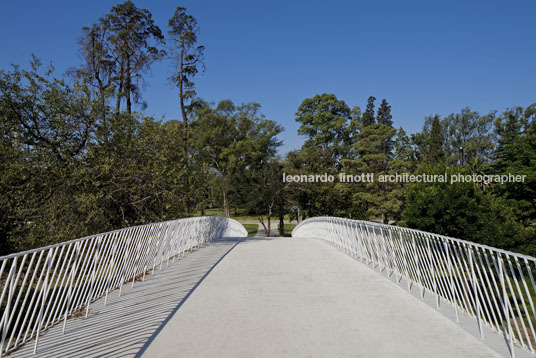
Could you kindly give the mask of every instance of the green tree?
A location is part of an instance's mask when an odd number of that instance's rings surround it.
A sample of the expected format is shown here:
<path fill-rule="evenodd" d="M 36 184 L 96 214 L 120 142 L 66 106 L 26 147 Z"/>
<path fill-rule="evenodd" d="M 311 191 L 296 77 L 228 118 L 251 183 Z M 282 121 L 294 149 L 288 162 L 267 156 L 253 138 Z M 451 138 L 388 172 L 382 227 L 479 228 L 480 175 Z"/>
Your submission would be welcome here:
<path fill-rule="evenodd" d="M 444 135 L 442 132 L 439 116 L 435 115 L 432 120 L 431 128 L 429 136 L 426 145 L 425 162 L 429 164 L 438 164 L 444 162 L 444 148 L 443 150 Z"/>
<path fill-rule="evenodd" d="M 372 173 L 376 176 L 373 182 L 354 184 L 350 184 L 353 188 L 353 202 L 366 208 L 366 217 L 379 218 L 385 223 L 399 215 L 401 206 L 401 193 L 397 183 L 385 182 L 379 182 L 379 177 L 390 173 L 397 169 L 391 165 L 394 155 L 394 141 L 397 131 L 392 126 L 390 107 L 384 99 L 379 112 L 379 116 L 374 114 L 374 97 L 369 97 L 367 108 L 357 126 L 359 131 L 356 136 L 357 140 L 353 145 L 358 159 L 344 161 L 344 171 L 351 174 Z"/>
<path fill-rule="evenodd" d="M 351 201 L 347 200 L 336 182 L 323 182 L 305 183 L 293 182 L 285 183 L 285 189 L 288 205 L 299 207 L 302 215 L 302 220 L 306 217 L 328 215 L 339 215 L 344 216 L 348 214 L 345 211 Z M 325 173 L 333 175 L 338 175 L 338 169 L 334 168 L 330 157 L 326 155 L 322 147 L 307 145 L 307 143 L 299 150 L 292 151 L 287 154 L 284 166 L 284 172 L 288 175 L 302 175 L 321 174 Z"/>
<path fill-rule="evenodd" d="M 258 217 L 259 222 L 265 230 L 267 238 L 272 230 L 271 216 L 277 211 L 281 210 L 277 205 L 284 187 L 282 180 L 283 167 L 279 159 L 268 155 L 267 157 L 256 161 L 249 166 L 248 175 L 248 189 L 246 209 L 250 212 L 254 212 Z"/>
<path fill-rule="evenodd" d="M 495 131 L 498 137 L 498 145 L 495 156 L 496 160 L 493 166 L 493 171 L 498 174 L 526 175 L 525 183 L 509 182 L 502 185 L 493 185 L 493 191 L 509 200 L 516 211 L 516 215 L 523 224 L 533 230 L 536 222 L 536 103 L 524 109 L 519 107 L 507 110 L 495 120 Z"/>
<path fill-rule="evenodd" d="M 475 158 L 479 158 L 485 162 L 489 162 L 492 158 L 492 154 L 495 144 L 491 129 L 495 114 L 481 115 L 478 112 L 472 111 L 468 108 L 463 108 L 460 114 L 451 114 L 444 119 L 446 123 L 446 136 L 445 140 L 446 158 L 448 165 L 459 165 L 464 166 Z"/>
<path fill-rule="evenodd" d="M 238 177 L 243 169 L 248 167 L 252 163 L 263 158 L 274 157 L 277 148 L 281 143 L 276 136 L 282 131 L 281 127 L 274 122 L 266 119 L 259 113 L 260 105 L 255 103 L 250 103 L 236 106 L 229 100 L 219 101 L 215 109 L 206 102 L 195 109 L 196 117 L 195 125 L 192 129 L 194 133 L 197 160 L 207 163 L 216 174 L 218 178 L 218 188 L 221 194 L 225 215 L 229 217 L 231 204 L 229 198 L 233 191 L 237 190 Z"/>
<path fill-rule="evenodd" d="M 5 200 L 0 211 L 4 221 L 2 237 L 10 249 L 18 250 L 54 242 L 65 237 L 71 223 L 67 219 L 52 233 L 45 229 L 58 222 L 63 212 L 57 210 L 58 197 L 70 195 L 72 183 L 72 173 L 79 165 L 94 132 L 95 126 L 92 103 L 89 96 L 87 87 L 82 83 L 69 84 L 59 78 L 54 78 L 52 65 L 44 74 L 40 73 L 41 62 L 35 56 L 31 63 L 31 70 L 20 70 L 16 66 L 12 72 L 0 71 L 0 112 L 2 140 L 1 146 L 3 162 L 1 186 L 2 196 Z"/>
<path fill-rule="evenodd" d="M 362 127 L 368 127 L 372 126 L 375 122 L 375 106 L 374 102 L 376 101 L 376 97 L 370 96 L 367 101 L 367 105 L 364 113 L 363 114 L 361 121 L 362 123 Z"/>
<path fill-rule="evenodd" d="M 190 170 L 190 153 L 189 126 L 189 117 L 193 108 L 197 104 L 194 100 L 196 95 L 195 86 L 193 79 L 204 65 L 202 61 L 204 52 L 204 46 L 198 45 L 198 40 L 199 30 L 196 19 L 192 16 L 186 13 L 186 9 L 182 7 L 177 7 L 173 15 L 168 22 L 169 31 L 168 32 L 170 42 L 168 49 L 169 56 L 173 62 L 174 69 L 170 79 L 178 88 L 180 111 L 183 123 L 182 126 L 183 130 L 182 137 L 184 156 L 185 161 L 183 164 L 189 172 L 184 178 L 185 182 L 184 184 L 193 197 L 197 199 L 203 199 L 207 191 L 200 189 L 206 187 L 198 180 L 193 179 L 195 178 L 199 179 L 203 172 L 202 166 L 197 166 L 198 172 L 195 173 Z M 186 212 L 189 212 L 190 202 L 188 199 L 185 203 Z"/>
<path fill-rule="evenodd" d="M 204 66 L 202 61 L 205 47 L 197 44 L 198 40 L 199 30 L 196 19 L 192 16 L 187 14 L 185 8 L 181 7 L 177 7 L 174 14 L 168 23 L 169 31 L 168 30 L 170 44 L 169 49 L 170 56 L 174 62 L 174 72 L 170 79 L 179 88 L 179 96 L 180 110 L 183 122 L 183 141 L 185 154 L 188 155 L 188 117 L 195 103 L 191 101 L 196 95 L 193 78 L 199 71 L 200 67 Z"/>
<path fill-rule="evenodd" d="M 304 100 L 299 107 L 295 115 L 295 120 L 301 124 L 297 134 L 307 135 L 307 140 L 299 151 L 288 152 L 287 159 L 288 165 L 285 166 L 285 173 L 290 174 L 337 174 L 342 165 L 341 161 L 350 155 L 350 122 L 355 115 L 345 102 L 336 98 L 334 94 L 321 94 Z M 300 207 L 304 216 L 331 215 L 342 212 L 336 183 L 287 183 L 288 200 L 291 204 Z"/>
<path fill-rule="evenodd" d="M 383 99 L 379 108 L 377 112 L 377 123 L 387 129 L 392 128 L 393 126 L 391 111 L 391 107 L 385 99 Z M 392 156 L 394 148 L 394 141 L 393 139 L 394 135 L 388 135 L 383 138 L 380 151 L 385 154 L 385 161 L 386 159 L 385 167 L 390 160 L 392 160 Z"/>
<path fill-rule="evenodd" d="M 110 43 L 110 30 L 105 22 L 101 20 L 90 27 L 84 27 L 82 30 L 82 35 L 78 42 L 80 46 L 80 52 L 83 62 L 81 67 L 73 71 L 76 77 L 88 85 L 93 91 L 93 100 L 95 103 L 95 114 L 98 118 L 100 126 L 106 127 L 109 102 L 113 96 L 115 88 L 117 85 L 118 58 L 114 56 L 112 43 Z"/>
<path fill-rule="evenodd" d="M 351 112 L 349 107 L 342 100 L 338 100 L 334 94 L 321 94 L 304 100 L 299 107 L 295 115 L 295 120 L 301 124 L 298 130 L 298 134 L 308 136 L 308 145 L 322 147 L 326 153 L 330 153 L 334 162 L 338 161 L 342 153 L 342 148 L 348 139 L 347 127 Z"/>
<path fill-rule="evenodd" d="M 523 247 L 526 236 L 522 226 L 517 222 L 513 211 L 505 200 L 497 197 L 472 183 L 457 183 L 453 184 L 436 182 L 438 183 L 413 183 L 408 185 L 405 207 L 403 214 L 404 224 L 413 228 L 506 249 L 519 251 Z M 441 175 L 446 172 L 448 176 L 468 172 L 460 167 L 447 167 L 443 164 L 435 165 L 422 165 L 416 174 L 424 173 L 432 175 Z"/>
<path fill-rule="evenodd" d="M 147 70 L 154 61 L 161 58 L 164 53 L 156 47 L 163 42 L 164 37 L 160 29 L 154 22 L 151 14 L 148 10 L 137 8 L 132 1 L 128 0 L 123 3 L 112 7 L 109 14 L 99 21 L 109 32 L 107 39 L 113 48 L 113 57 L 117 58 L 118 68 L 116 75 L 118 85 L 116 91 L 116 114 L 120 113 L 121 98 L 126 98 L 126 107 L 127 113 L 132 114 L 132 102 L 139 102 L 141 98 L 141 89 L 143 82 L 142 74 Z"/>

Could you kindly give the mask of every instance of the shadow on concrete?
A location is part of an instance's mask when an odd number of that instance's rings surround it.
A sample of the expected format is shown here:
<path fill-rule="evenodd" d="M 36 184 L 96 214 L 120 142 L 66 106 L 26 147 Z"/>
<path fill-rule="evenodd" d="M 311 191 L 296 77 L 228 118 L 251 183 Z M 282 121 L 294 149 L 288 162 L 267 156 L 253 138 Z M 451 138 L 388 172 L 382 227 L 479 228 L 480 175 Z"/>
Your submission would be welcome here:
<path fill-rule="evenodd" d="M 62 334 L 62 324 L 58 324 L 45 332 L 40 338 L 37 354 L 33 356 L 33 349 L 35 341 L 31 341 L 9 356 L 14 357 L 140 357 L 162 329 L 215 267 L 245 238 L 226 238 L 218 240 L 187 255 L 181 259 L 164 266 L 162 271 L 156 271 L 154 275 L 148 276 L 144 282 L 136 282 L 133 289 L 130 283 L 124 285 L 122 296 L 118 298 L 118 290 L 111 292 L 106 307 L 102 298 L 91 304 L 88 318 L 76 318 L 68 320 L 65 334 Z"/>

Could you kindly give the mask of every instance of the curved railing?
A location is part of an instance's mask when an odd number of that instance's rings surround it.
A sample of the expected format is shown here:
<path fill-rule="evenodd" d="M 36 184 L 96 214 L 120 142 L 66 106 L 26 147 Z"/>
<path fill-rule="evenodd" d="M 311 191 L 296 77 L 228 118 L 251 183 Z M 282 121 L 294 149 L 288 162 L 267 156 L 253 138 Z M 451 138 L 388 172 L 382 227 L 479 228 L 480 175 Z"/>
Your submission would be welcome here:
<path fill-rule="evenodd" d="M 309 237 L 318 238 L 335 246 L 350 255 L 390 275 L 395 274 L 398 284 L 404 278 L 409 287 L 414 284 L 420 285 L 423 299 L 427 289 L 434 296 L 438 307 L 442 300 L 452 304 L 457 322 L 461 311 L 477 320 L 480 334 L 483 340 L 483 324 L 505 335 L 512 356 L 515 342 L 534 353 L 536 338 L 535 330 L 536 322 L 536 313 L 534 303 L 536 299 L 536 286 L 534 278 L 536 271 L 536 258 L 466 241 L 426 232 L 405 228 L 370 222 L 330 217 L 309 218 L 296 226 L 292 233 L 292 237 Z"/>
<path fill-rule="evenodd" d="M 82 312 L 88 313 L 90 303 L 101 297 L 105 296 L 105 305 L 108 294 L 117 288 L 120 296 L 123 283 L 131 282 L 133 287 L 136 280 L 144 280 L 146 275 L 154 272 L 157 268 L 161 270 L 163 265 L 212 240 L 223 237 L 247 237 L 247 232 L 241 224 L 234 220 L 222 217 L 201 217 L 182 219 L 127 228 L 95 235 L 37 249 L 0 257 L 0 307 L 2 311 L 0 324 L 1 334 L 0 355 L 10 352 L 35 337 L 35 353 L 40 333 L 53 325 L 62 321 L 64 330 L 68 318 L 75 313 Z"/>

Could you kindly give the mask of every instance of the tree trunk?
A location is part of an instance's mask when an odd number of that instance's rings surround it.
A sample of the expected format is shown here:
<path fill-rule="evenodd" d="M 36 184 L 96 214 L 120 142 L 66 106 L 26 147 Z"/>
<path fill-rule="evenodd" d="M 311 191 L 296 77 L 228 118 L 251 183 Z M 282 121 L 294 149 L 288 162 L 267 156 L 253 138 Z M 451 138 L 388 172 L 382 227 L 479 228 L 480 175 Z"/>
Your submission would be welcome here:
<path fill-rule="evenodd" d="M 106 125 L 106 105 L 104 89 L 101 88 L 101 101 L 102 121 L 102 125 L 104 128 L 108 127 Z"/>
<path fill-rule="evenodd" d="M 279 236 L 284 236 L 284 204 L 283 191 L 281 190 L 278 194 L 278 201 L 279 221 Z"/>
<path fill-rule="evenodd" d="M 258 219 L 260 223 L 263 227 L 265 231 L 265 236 L 268 231 L 268 229 L 265 223 L 262 214 L 261 216 L 260 214 Z"/>
<path fill-rule="evenodd" d="M 267 219 L 268 225 L 266 232 L 266 237 L 269 237 L 271 232 L 271 220 L 272 210 L 274 202 L 272 201 L 270 205 L 268 207 L 268 215 Z"/>
<path fill-rule="evenodd" d="M 183 70 L 184 64 L 184 44 L 181 45 L 178 79 L 179 95 L 181 115 L 183 120 L 183 149 L 186 159 L 188 156 L 188 120 L 184 100 L 185 100 L 184 95 L 184 78 L 183 74 L 184 68 Z"/>
<path fill-rule="evenodd" d="M 126 89 L 127 103 L 127 113 L 131 115 L 131 81 L 130 62 L 130 58 L 131 57 L 127 56 L 127 60 L 126 79 L 126 86 L 125 91 Z"/>
<path fill-rule="evenodd" d="M 124 79 L 123 81 L 124 73 L 123 64 L 121 64 L 120 69 L 119 79 L 119 83 L 116 100 L 116 116 L 119 117 L 120 111 L 121 97 L 122 99 L 123 93 L 123 89 Z"/>
<path fill-rule="evenodd" d="M 224 189 L 222 190 L 223 198 L 224 214 L 226 217 L 230 217 L 230 213 L 228 199 L 226 191 Z"/>
<path fill-rule="evenodd" d="M 184 44 L 181 44 L 181 48 L 178 79 L 179 94 L 180 108 L 181 114 L 183 121 L 183 148 L 186 172 L 185 180 L 184 181 L 185 189 L 189 192 L 190 186 L 189 158 L 188 131 L 188 119 L 185 106 L 184 99 L 184 78 L 183 74 L 184 60 Z M 188 199 L 185 204 L 185 211 L 189 214 L 189 204 Z M 225 200 L 225 193 L 224 198 Z"/>

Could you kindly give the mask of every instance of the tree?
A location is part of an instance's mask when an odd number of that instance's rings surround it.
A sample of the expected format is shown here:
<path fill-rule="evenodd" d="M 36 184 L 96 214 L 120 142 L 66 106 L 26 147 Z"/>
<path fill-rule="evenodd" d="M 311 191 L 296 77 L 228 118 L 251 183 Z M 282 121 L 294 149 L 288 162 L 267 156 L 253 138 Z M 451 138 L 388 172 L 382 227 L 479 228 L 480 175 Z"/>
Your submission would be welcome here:
<path fill-rule="evenodd" d="M 197 104 L 193 100 L 196 95 L 195 86 L 193 79 L 199 71 L 200 67 L 204 67 L 203 60 L 204 46 L 197 45 L 199 30 L 196 19 L 192 16 L 187 14 L 185 8 L 181 7 L 177 7 L 174 14 L 170 19 L 168 23 L 169 31 L 168 31 L 170 43 L 169 48 L 170 57 L 174 63 L 174 71 L 170 79 L 179 88 L 179 97 L 180 109 L 183 125 L 182 141 L 185 161 L 183 164 L 188 171 L 190 166 L 189 129 L 189 117 L 193 108 Z M 199 189 L 192 186 L 192 175 L 185 175 L 185 185 L 189 191 L 196 191 Z M 186 211 L 189 212 L 189 203 L 187 200 L 186 205 Z M 201 184 L 197 181 L 196 185 Z"/>
<path fill-rule="evenodd" d="M 306 217 L 327 215 L 331 216 L 338 215 L 346 215 L 345 210 L 349 205 L 350 201 L 339 193 L 338 183 L 324 182 L 307 183 L 289 182 L 285 184 L 285 192 L 289 206 L 297 206 L 301 209 L 302 219 Z M 291 151 L 287 154 L 284 166 L 284 172 L 288 175 L 306 175 L 327 173 L 328 174 L 337 175 L 338 170 L 332 166 L 332 162 L 330 158 L 324 154 L 324 149 L 317 146 L 312 146 L 305 143 L 300 150 Z"/>
<path fill-rule="evenodd" d="M 451 114 L 444 119 L 446 131 L 445 146 L 447 164 L 464 166 L 475 158 L 479 158 L 485 162 L 489 162 L 492 158 L 492 151 L 495 145 L 491 129 L 495 114 L 493 112 L 487 115 L 480 115 L 478 112 L 472 111 L 468 108 L 463 108 L 460 114 Z"/>
<path fill-rule="evenodd" d="M 411 173 L 415 171 L 418 162 L 417 159 L 417 150 L 414 143 L 410 137 L 405 132 L 401 126 L 397 132 L 394 142 L 393 159 L 390 163 L 390 167 L 400 173 L 405 172 Z"/>
<path fill-rule="evenodd" d="M 110 41 L 110 30 L 105 22 L 101 21 L 89 27 L 82 28 L 83 33 L 79 41 L 81 55 L 84 61 L 81 68 L 74 71 L 75 76 L 80 79 L 93 88 L 96 95 L 95 115 L 99 117 L 101 127 L 105 128 L 107 124 L 106 120 L 108 109 L 108 101 L 113 95 L 118 67 L 118 59 L 113 53 Z"/>
<path fill-rule="evenodd" d="M 121 4 L 114 6 L 104 18 L 99 20 L 104 28 L 110 31 L 107 39 L 111 44 L 118 63 L 118 69 L 116 73 L 116 81 L 118 85 L 116 91 L 116 114 L 120 113 L 121 98 L 126 98 L 126 107 L 127 113 L 132 114 L 132 101 L 139 102 L 141 95 L 140 90 L 143 84 L 142 73 L 146 71 L 152 63 L 164 54 L 157 46 L 163 42 L 164 37 L 159 27 L 155 25 L 149 10 L 137 8 L 132 1 L 128 0 Z"/>
<path fill-rule="evenodd" d="M 295 115 L 295 120 L 301 124 L 298 130 L 298 134 L 307 136 L 309 141 L 308 145 L 318 146 L 324 148 L 326 152 L 330 153 L 335 163 L 338 161 L 342 153 L 342 146 L 348 139 L 347 125 L 350 118 L 350 109 L 343 100 L 338 100 L 334 94 L 321 94 L 304 100 L 299 107 Z"/>
<path fill-rule="evenodd" d="M 344 161 L 344 172 L 356 174 L 365 173 L 373 173 L 376 178 L 373 182 L 354 184 L 350 184 L 353 188 L 353 202 L 366 208 L 367 217 L 379 218 L 385 223 L 399 215 L 401 206 L 401 193 L 396 183 L 382 182 L 376 180 L 381 175 L 389 174 L 394 169 L 391 164 L 394 156 L 394 139 L 396 135 L 396 131 L 392 126 L 390 107 L 385 99 L 382 103 L 379 114 L 375 116 L 374 105 L 375 98 L 369 96 L 367 108 L 359 122 L 357 138 L 353 146 L 358 158 Z"/>
<path fill-rule="evenodd" d="M 438 164 L 444 162 L 444 154 L 443 145 L 444 137 L 441 126 L 439 116 L 435 115 L 432 120 L 431 128 L 428 139 L 426 145 L 425 162 L 429 164 Z"/>
<path fill-rule="evenodd" d="M 256 103 L 250 103 L 236 106 L 229 100 L 223 100 L 214 108 L 206 102 L 195 109 L 196 119 L 194 128 L 195 148 L 197 160 L 208 163 L 210 167 L 218 177 L 218 188 L 221 194 L 224 210 L 224 215 L 230 216 L 230 205 L 229 198 L 236 187 L 241 170 L 248 168 L 251 164 L 274 156 L 276 149 L 281 143 L 276 137 L 283 129 L 274 122 L 266 119 L 259 113 L 260 105 Z"/>
<path fill-rule="evenodd" d="M 12 72 L 0 72 L 0 97 L 1 115 L 4 123 L 8 123 L 17 135 L 17 140 L 29 150 L 45 150 L 49 159 L 65 164 L 69 162 L 83 151 L 94 128 L 94 119 L 91 115 L 92 107 L 87 88 L 83 83 L 68 84 L 62 79 L 52 77 L 54 69 L 52 64 L 43 76 L 39 73 L 42 62 L 34 56 L 31 62 L 31 71 L 19 70 L 17 66 Z"/>
<path fill-rule="evenodd" d="M 349 155 L 350 141 L 349 123 L 352 118 L 352 112 L 343 100 L 338 100 L 334 94 L 321 94 L 303 100 L 295 115 L 295 120 L 301 124 L 297 134 L 306 135 L 308 138 L 300 150 L 288 153 L 285 172 L 289 174 L 320 174 L 324 173 L 335 174 L 340 170 L 343 159 Z M 287 183 L 287 191 L 290 204 L 300 206 L 303 216 L 326 215 L 341 212 L 342 207 L 337 206 L 339 202 L 336 192 L 336 183 Z"/>
<path fill-rule="evenodd" d="M 259 222 L 265 230 L 267 238 L 269 237 L 272 229 L 271 218 L 275 211 L 281 210 L 277 205 L 284 187 L 281 179 L 283 171 L 282 163 L 276 158 L 269 156 L 266 159 L 262 159 L 250 165 L 248 173 L 248 189 L 246 209 L 250 212 L 254 212 L 258 217 Z"/>
<path fill-rule="evenodd" d="M 179 88 L 179 94 L 180 110 L 183 122 L 183 141 L 185 154 L 188 155 L 188 117 L 194 105 L 192 101 L 196 94 L 193 78 L 199 71 L 199 67 L 205 66 L 202 61 L 205 47 L 197 44 L 198 40 L 199 30 L 196 19 L 192 16 L 187 14 L 185 8 L 181 7 L 177 7 L 173 16 L 169 21 L 168 25 L 169 29 L 168 33 L 171 43 L 169 47 L 169 53 L 175 64 L 174 72 L 170 79 Z"/>
<path fill-rule="evenodd" d="M 505 249 L 517 251 L 525 245 L 526 234 L 522 226 L 516 220 L 512 209 L 504 199 L 495 196 L 472 183 L 437 183 L 413 183 L 408 185 L 405 207 L 403 214 L 404 225 L 417 229 L 475 242 Z M 459 173 L 466 174 L 466 170 L 460 167 L 447 167 L 443 164 L 423 165 L 416 174 L 425 173 L 430 175 L 447 173 L 448 176 Z"/>
<path fill-rule="evenodd" d="M 391 107 L 385 99 L 383 99 L 379 108 L 378 109 L 376 117 L 378 124 L 384 126 L 384 128 L 392 128 L 393 126 L 391 111 Z M 383 138 L 380 151 L 385 154 L 385 159 L 386 161 L 385 166 L 392 158 L 394 147 L 394 143 L 393 136 L 387 136 Z"/>
<path fill-rule="evenodd" d="M 495 132 L 498 137 L 498 144 L 495 156 L 496 160 L 493 166 L 493 171 L 498 174 L 526 175 L 526 180 L 522 183 L 510 182 L 500 185 L 493 186 L 493 191 L 499 195 L 509 200 L 516 211 L 516 215 L 525 226 L 534 230 L 534 223 L 536 223 L 536 103 L 524 109 L 520 107 L 507 110 L 495 120 Z"/>
<path fill-rule="evenodd" d="M 363 113 L 362 120 L 361 119 L 363 128 L 364 127 L 368 127 L 374 124 L 375 122 L 375 109 L 374 111 L 375 106 L 374 101 L 375 103 L 376 98 L 372 96 L 370 96 L 367 101 L 367 104 L 365 112 Z"/>
<path fill-rule="evenodd" d="M 72 173 L 78 166 L 85 153 L 95 129 L 91 103 L 86 86 L 82 83 L 68 84 L 60 78 L 54 78 L 52 64 L 44 74 L 40 73 L 41 62 L 33 56 L 30 70 L 21 70 L 16 66 L 12 72 L 0 71 L 0 131 L 1 135 L 0 154 L 3 160 L 0 187 L 4 200 L 0 208 L 3 223 L 2 228 L 2 239 L 10 250 L 20 250 L 54 242 L 61 238 L 66 239 L 66 233 L 70 232 L 70 221 L 64 217 L 59 228 L 52 233 L 46 231 L 47 226 L 53 225 L 64 212 L 57 207 L 58 198 L 70 195 Z"/>
<path fill-rule="evenodd" d="M 514 108 L 508 109 L 495 119 L 494 124 L 494 131 L 497 138 L 497 146 L 494 157 L 495 160 L 494 167 L 499 170 L 503 169 L 516 160 L 515 153 L 510 152 L 511 148 L 515 146 L 517 141 L 523 136 L 523 132 L 530 127 L 529 123 L 529 119 L 533 114 L 529 107 L 526 112 L 522 107 L 516 107 Z"/>

